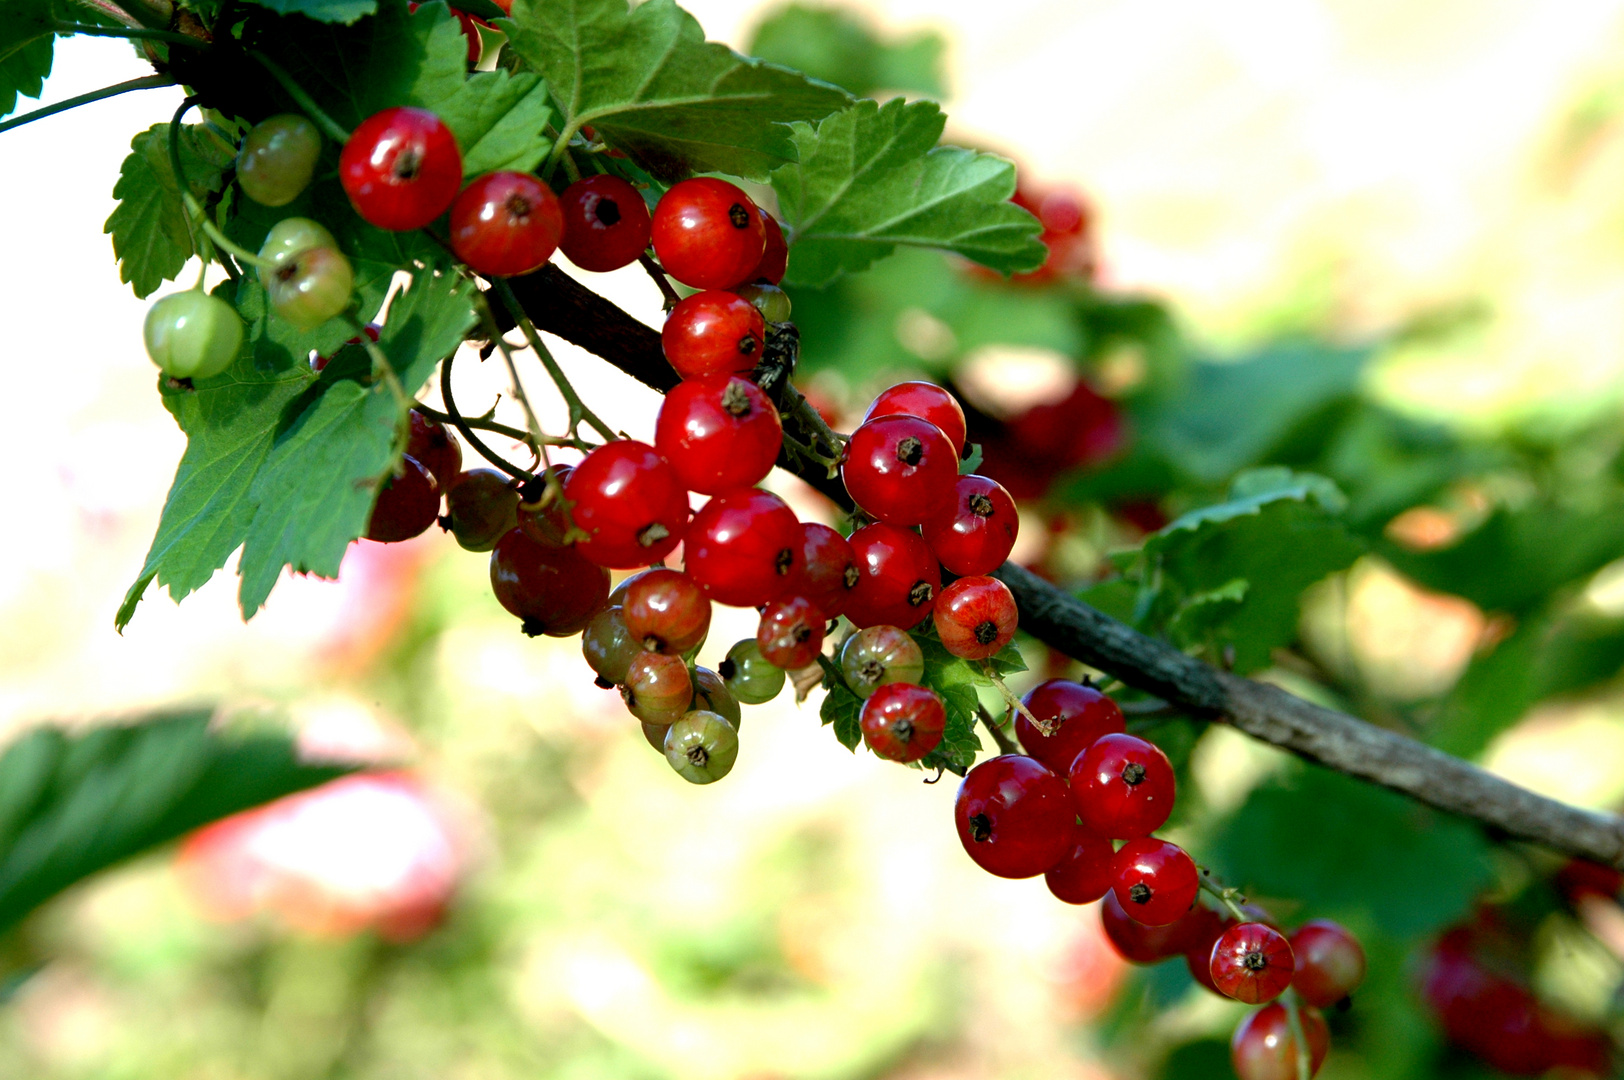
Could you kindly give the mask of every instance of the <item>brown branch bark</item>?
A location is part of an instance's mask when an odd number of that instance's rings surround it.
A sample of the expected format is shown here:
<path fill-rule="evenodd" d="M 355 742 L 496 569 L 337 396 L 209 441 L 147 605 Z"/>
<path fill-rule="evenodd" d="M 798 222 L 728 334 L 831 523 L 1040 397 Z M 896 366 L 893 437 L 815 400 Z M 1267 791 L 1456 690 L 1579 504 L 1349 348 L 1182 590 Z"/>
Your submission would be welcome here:
<path fill-rule="evenodd" d="M 1304 700 L 1277 687 L 1222 672 L 1101 613 L 1015 563 L 1007 563 L 996 572 L 1017 598 L 1022 629 L 1062 652 L 1200 717 L 1227 722 L 1252 736 L 1343 773 L 1373 782 L 1439 809 L 1470 818 L 1510 836 L 1607 865 L 1624 868 L 1624 818 L 1576 808 L 1532 792 L 1406 736 Z M 512 284 L 538 327 L 581 346 L 663 393 L 679 381 L 661 353 L 659 334 L 551 266 Z M 838 480 L 830 481 L 817 470 L 797 470 L 782 457 L 780 463 L 841 505 L 849 506 Z"/>

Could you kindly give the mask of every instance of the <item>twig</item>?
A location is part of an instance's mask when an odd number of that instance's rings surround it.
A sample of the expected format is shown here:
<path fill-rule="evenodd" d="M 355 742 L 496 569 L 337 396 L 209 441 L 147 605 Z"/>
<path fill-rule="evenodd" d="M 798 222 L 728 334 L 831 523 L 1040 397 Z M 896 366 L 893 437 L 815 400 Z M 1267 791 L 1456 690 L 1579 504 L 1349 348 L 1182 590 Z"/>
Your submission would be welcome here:
<path fill-rule="evenodd" d="M 663 310 L 668 313 L 680 302 L 680 298 L 660 266 L 645 252 L 639 256 L 638 260 L 640 264 L 657 285 L 663 297 Z"/>
<path fill-rule="evenodd" d="M 411 408 L 428 418 L 443 423 L 450 423 L 456 426 L 459 422 L 472 428 L 506 436 L 516 441 L 530 445 L 533 437 L 527 431 L 494 421 L 476 417 L 454 417 L 448 413 L 437 410 L 418 401 Z M 584 451 L 590 449 L 595 445 L 580 440 L 543 434 L 542 439 L 545 445 L 573 447 Z"/>
<path fill-rule="evenodd" d="M 0 133 L 81 106 L 139 90 L 173 86 L 175 81 L 168 75 L 155 74 L 117 84 L 71 98 L 0 122 Z"/>
<path fill-rule="evenodd" d="M 1019 754 L 1020 750 L 1015 743 L 984 707 L 978 706 L 978 712 L 983 723 L 991 735 L 1001 754 Z"/>
<path fill-rule="evenodd" d="M 138 27 L 105 27 L 97 25 L 58 21 L 54 23 L 54 31 L 59 34 L 124 38 L 134 40 L 149 40 L 171 44 L 179 44 L 199 49 L 208 49 L 211 43 L 184 34 Z"/>
<path fill-rule="evenodd" d="M 614 441 L 618 435 L 585 405 L 549 351 L 541 340 L 537 331 L 504 278 L 494 278 L 491 287 L 508 309 L 523 332 L 532 350 L 536 353 L 568 406 L 569 414 L 569 434 L 576 437 L 580 423 L 586 423 L 607 440 Z M 515 381 L 516 394 L 522 394 Z M 530 407 L 524 402 L 527 412 Z"/>

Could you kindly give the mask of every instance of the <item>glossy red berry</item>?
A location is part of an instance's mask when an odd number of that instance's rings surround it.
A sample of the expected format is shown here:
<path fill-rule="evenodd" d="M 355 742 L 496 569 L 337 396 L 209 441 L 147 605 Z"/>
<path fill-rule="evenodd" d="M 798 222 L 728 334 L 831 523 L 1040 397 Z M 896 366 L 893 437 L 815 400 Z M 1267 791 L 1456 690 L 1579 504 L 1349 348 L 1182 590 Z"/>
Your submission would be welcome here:
<path fill-rule="evenodd" d="M 1290 985 L 1295 971 L 1295 960 L 1291 945 L 1281 933 L 1264 923 L 1248 922 L 1229 927 L 1215 942 L 1208 962 L 1213 984 L 1225 995 L 1248 1004 L 1261 1004 L 1275 999 Z"/>
<path fill-rule="evenodd" d="M 669 391 L 662 402 L 655 428 L 655 447 L 670 464 L 687 490 L 709 495 L 757 484 L 769 474 L 782 444 L 782 426 L 777 410 L 758 386 L 739 376 L 721 375 L 687 379 Z"/>
<path fill-rule="evenodd" d="M 568 498 L 563 489 L 573 469 L 569 465 L 555 465 L 552 470 L 560 487 L 550 499 L 547 494 L 547 485 L 544 478 L 529 482 L 520 491 L 520 501 L 517 512 L 518 526 L 539 543 L 551 546 L 565 546 L 571 525 L 571 518 L 564 505 Z"/>
<path fill-rule="evenodd" d="M 961 453 L 967 439 L 967 426 L 962 408 L 954 396 L 938 385 L 923 380 L 899 383 L 883 391 L 876 397 L 863 418 L 864 422 L 881 416 L 906 415 L 923 419 L 940 429 L 956 453 Z"/>
<path fill-rule="evenodd" d="M 584 556 L 604 567 L 627 569 L 655 563 L 671 552 L 683 538 L 689 511 L 686 493 L 674 471 L 650 445 L 630 440 L 617 440 L 594 449 L 573 469 L 564 485 L 565 496 L 572 502 L 574 523 L 590 537 L 576 545 Z"/>
<path fill-rule="evenodd" d="M 499 170 L 477 178 L 457 196 L 450 209 L 450 242 L 455 255 L 477 273 L 489 277 L 516 276 L 532 272 L 547 263 L 558 246 L 563 232 L 563 219 L 557 196 L 533 174 Z"/>
<path fill-rule="evenodd" d="M 848 596 L 860 581 L 861 573 L 849 542 L 835 530 L 820 523 L 803 523 L 803 570 L 791 586 L 791 591 L 804 596 L 825 616 L 832 619 L 843 614 Z"/>
<path fill-rule="evenodd" d="M 1210 954 L 1211 945 L 1222 928 L 1219 916 L 1207 908 L 1196 906 L 1184 917 L 1165 926 L 1149 926 L 1130 916 L 1119 901 L 1115 892 L 1106 892 L 1100 908 L 1102 927 L 1113 948 L 1125 959 L 1136 964 L 1153 964 L 1184 953 L 1205 936 L 1206 943 L 1202 956 Z M 1210 936 L 1206 936 L 1209 927 L 1213 928 Z"/>
<path fill-rule="evenodd" d="M 917 762 L 940 744 L 946 724 L 945 707 L 937 694 L 928 688 L 909 683 L 896 682 L 880 686 L 864 702 L 858 721 L 865 743 L 876 756 L 899 762 Z"/>
<path fill-rule="evenodd" d="M 841 477 L 848 492 L 859 507 L 885 523 L 907 526 L 917 525 L 950 507 L 958 474 L 958 457 L 943 433 L 931 423 L 909 416 L 885 416 L 865 422 L 851 436 L 841 466 Z"/>
<path fill-rule="evenodd" d="M 749 301 L 731 292 L 713 290 L 694 294 L 678 302 L 667 318 L 661 333 L 663 351 L 668 361 L 682 378 L 689 379 L 710 375 L 748 375 L 759 362 L 764 348 L 766 325 L 761 312 Z"/>
<path fill-rule="evenodd" d="M 605 605 L 609 591 L 609 573 L 583 557 L 575 548 L 550 547 L 538 544 L 521 530 L 513 529 L 500 539 L 492 552 L 490 571 L 493 593 L 504 608 L 522 620 L 524 632 L 530 635 L 570 636 L 584 629 Z"/>
<path fill-rule="evenodd" d="M 1165 754 L 1153 744 L 1131 735 L 1118 733 L 1102 736 L 1074 760 L 1069 773 L 1073 798 L 1083 825 L 1091 831 L 1115 839 L 1133 839 L 1148 836 L 1163 825 L 1171 812 L 1176 794 L 1174 772 Z"/>
<path fill-rule="evenodd" d="M 775 286 L 781 283 L 787 271 L 788 247 L 779 222 L 769 213 L 758 205 L 757 211 L 764 228 L 764 252 L 754 271 L 747 280 L 754 282 L 764 281 Z"/>
<path fill-rule="evenodd" d="M 1366 956 L 1358 939 L 1340 924 L 1327 920 L 1315 920 L 1305 924 L 1291 935 L 1290 942 L 1295 958 L 1295 975 L 1291 984 L 1305 1003 L 1322 1008 L 1338 1004 L 1350 995 L 1363 981 L 1366 971 Z"/>
<path fill-rule="evenodd" d="M 950 503 L 938 513 L 923 523 L 922 534 L 939 560 L 948 570 L 962 577 L 990 573 L 1008 559 L 1018 534 L 1019 517 L 1014 500 L 1002 485 L 988 477 L 971 474 L 958 477 Z"/>
<path fill-rule="evenodd" d="M 1087 833 L 1079 829 L 1076 834 L 1076 842 L 1069 853 L 1045 873 L 1046 883 L 1052 894 L 1062 901 L 1072 904 L 1088 904 L 1100 899 L 1109 893 L 1114 883 L 1114 863 L 1115 849 L 1110 841 Z"/>
<path fill-rule="evenodd" d="M 827 617 L 804 597 L 791 596 L 769 602 L 763 610 L 756 637 L 760 654 L 773 665 L 789 671 L 796 671 L 816 663 L 822 648 Z"/>
<path fill-rule="evenodd" d="M 403 456 L 399 473 L 386 480 L 379 493 L 368 524 L 366 539 L 385 543 L 402 541 L 419 535 L 437 520 L 440 504 L 439 487 L 432 474 L 411 456 Z"/>
<path fill-rule="evenodd" d="M 940 568 L 930 550 L 916 533 L 893 525 L 876 523 L 855 531 L 848 540 L 860 573 L 859 583 L 848 594 L 844 615 L 858 628 L 887 625 L 909 630 L 930 615 L 940 588 Z"/>
<path fill-rule="evenodd" d="M 962 845 L 973 860 L 987 871 L 1001 877 L 1022 878 L 1042 874 L 1060 862 L 1075 845 L 1075 820 L 1063 779 L 1035 760 L 1021 755 L 1005 755 L 985 760 L 970 770 L 961 783 L 955 805 L 955 819 Z"/>
<path fill-rule="evenodd" d="M 355 129 L 339 156 L 339 179 L 357 213 L 367 222 L 382 229 L 402 232 L 427 226 L 448 209 L 461 188 L 463 171 L 461 155 L 453 134 L 437 115 L 425 109 L 397 106 L 372 115 Z"/>
<path fill-rule="evenodd" d="M 455 475 L 446 488 L 446 506 L 450 529 L 459 545 L 466 550 L 480 552 L 492 550 L 500 538 L 517 525 L 518 494 L 507 475 L 492 469 L 479 468 Z"/>
<path fill-rule="evenodd" d="M 651 239 L 663 270 L 682 283 L 696 289 L 722 289 L 745 282 L 755 271 L 765 253 L 766 231 L 753 201 L 735 185 L 715 178 L 697 178 L 678 182 L 658 202 L 652 220 Z"/>
<path fill-rule="evenodd" d="M 694 649 L 705 639 L 711 620 L 711 601 L 686 573 L 664 568 L 655 568 L 639 576 L 625 592 L 622 605 L 622 617 L 630 634 L 646 651 L 680 655 Z"/>
<path fill-rule="evenodd" d="M 600 174 L 574 182 L 559 197 L 563 215 L 564 229 L 561 247 L 566 257 L 577 266 L 592 272 L 609 272 L 633 263 L 648 248 L 651 232 L 651 217 L 644 199 L 632 184 L 616 175 Z"/>
<path fill-rule="evenodd" d="M 1232 1064 L 1239 1080 L 1298 1080 L 1297 1047 L 1285 1006 L 1277 1001 L 1245 1017 L 1235 1031 L 1231 1045 Z M 1317 1073 L 1328 1053 L 1330 1040 L 1329 1031 L 1322 1014 L 1316 1008 L 1307 1007 L 1300 1009 L 1300 1019 L 1309 1051 L 1311 1077 Z"/>
<path fill-rule="evenodd" d="M 410 414 L 410 429 L 406 453 L 416 459 L 436 477 L 443 488 L 461 471 L 461 450 L 459 444 L 444 425 L 414 410 Z"/>
<path fill-rule="evenodd" d="M 965 659 L 978 660 L 992 657 L 1012 641 L 1018 622 L 1017 606 L 1011 592 L 1003 582 L 991 577 L 962 577 L 946 586 L 936 599 L 933 610 L 934 624 L 942 644 L 951 654 Z"/>
<path fill-rule="evenodd" d="M 1173 924 L 1190 911 L 1199 891 L 1199 871 L 1187 853 L 1176 845 L 1153 838 L 1131 840 L 1117 852 L 1113 890 L 1119 903 L 1132 918 L 1152 926 Z"/>
<path fill-rule="evenodd" d="M 1040 684 L 1025 695 L 1022 702 L 1039 724 L 1035 725 L 1017 710 L 1015 722 L 1016 733 L 1024 750 L 1062 775 L 1069 775 L 1072 763 L 1097 740 L 1104 735 L 1125 732 L 1125 718 L 1114 700 L 1094 687 L 1063 679 L 1053 679 Z"/>
<path fill-rule="evenodd" d="M 695 516 L 688 532 L 684 558 L 687 571 L 715 601 L 737 607 L 755 607 L 781 596 L 800 571 L 802 557 L 800 524 L 783 500 L 768 492 L 748 487 L 713 497 Z"/>

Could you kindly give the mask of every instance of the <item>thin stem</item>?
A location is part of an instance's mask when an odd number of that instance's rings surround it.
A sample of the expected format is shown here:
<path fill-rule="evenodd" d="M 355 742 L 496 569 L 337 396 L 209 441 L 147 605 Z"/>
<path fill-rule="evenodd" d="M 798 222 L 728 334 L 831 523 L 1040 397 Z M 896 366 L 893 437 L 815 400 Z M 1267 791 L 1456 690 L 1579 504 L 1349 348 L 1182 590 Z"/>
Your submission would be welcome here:
<path fill-rule="evenodd" d="M 1202 867 L 1199 876 L 1199 885 L 1201 889 L 1214 897 L 1225 906 L 1232 916 L 1241 922 L 1255 921 L 1238 905 L 1246 903 L 1246 899 L 1236 888 L 1220 886 L 1212 880 L 1210 870 Z"/>
<path fill-rule="evenodd" d="M 268 271 L 277 269 L 279 264 L 259 256 L 236 244 L 224 235 L 188 192 L 183 192 L 183 200 L 208 238 L 215 246 L 251 267 Z"/>
<path fill-rule="evenodd" d="M 560 158 L 567 156 L 568 145 L 581 126 L 578 121 L 572 121 L 559 132 L 543 170 L 544 177 L 550 177 L 558 165 Z"/>
<path fill-rule="evenodd" d="M 977 706 L 981 720 L 990 733 L 1001 754 L 1019 754 L 1020 750 L 1015 743 L 984 707 Z"/>
<path fill-rule="evenodd" d="M 248 53 L 271 74 L 302 110 L 331 138 L 341 144 L 348 141 L 350 133 L 329 116 L 291 76 L 273 60 L 258 51 Z"/>
<path fill-rule="evenodd" d="M 680 298 L 670 283 L 662 268 L 645 252 L 639 256 L 638 260 L 659 288 L 663 298 L 663 310 L 668 313 L 676 306 Z"/>
<path fill-rule="evenodd" d="M 139 27 L 142 23 L 127 11 L 115 4 L 102 0 L 76 0 L 83 6 L 95 12 L 129 27 Z"/>
<path fill-rule="evenodd" d="M 53 28 L 57 34 L 111 37 L 138 40 L 150 40 L 173 44 L 179 44 L 199 49 L 208 49 L 211 43 L 183 34 L 166 31 L 132 27 L 104 27 L 99 25 L 56 21 Z"/>
<path fill-rule="evenodd" d="M 1297 1080 L 1312 1080 L 1312 1064 L 1310 1051 L 1301 1017 L 1301 1003 L 1296 993 L 1288 988 L 1284 995 L 1288 1023 L 1294 1043 Z"/>
<path fill-rule="evenodd" d="M 482 418 L 455 417 L 419 402 L 412 407 L 426 417 L 444 423 L 451 423 L 455 426 L 459 419 L 470 427 L 502 435 L 529 445 L 533 437 L 530 433 L 498 422 Z M 565 446 L 586 451 L 597 445 L 561 436 L 544 435 L 541 440 L 544 446 Z"/>
<path fill-rule="evenodd" d="M 580 423 L 585 422 L 607 440 L 612 441 L 619 436 L 586 407 L 555 360 L 542 342 L 537 331 L 505 280 L 501 278 L 494 278 L 491 285 L 525 335 L 530 346 L 540 359 L 569 408 L 569 435 L 576 436 Z"/>
<path fill-rule="evenodd" d="M 374 375 L 382 377 L 388 386 L 403 414 L 416 403 L 405 391 L 392 364 L 379 344 L 373 340 L 366 327 L 353 312 L 346 312 L 344 318 L 355 331 L 360 343 L 367 352 L 372 361 Z"/>
<path fill-rule="evenodd" d="M 984 664 L 984 672 L 993 683 L 1009 707 L 1023 716 L 1035 727 L 1040 731 L 1045 731 L 1050 725 L 1043 724 L 1035 717 L 1020 699 L 1007 686 L 993 668 L 991 660 L 986 660 Z"/>
<path fill-rule="evenodd" d="M 171 86 L 176 84 L 168 75 L 155 74 L 117 84 L 71 98 L 4 121 L 0 123 L 0 132 L 21 126 L 77 107 L 138 90 Z"/>
<path fill-rule="evenodd" d="M 510 348 L 496 322 L 484 295 L 479 293 L 479 312 L 486 334 L 501 354 L 510 376 L 510 382 L 515 399 L 519 402 L 525 417 L 531 446 L 545 460 L 545 435 L 524 389 Z"/>
<path fill-rule="evenodd" d="M 188 211 L 186 222 L 192 249 L 197 252 L 205 267 L 210 257 L 204 250 L 205 245 L 198 242 L 193 220 L 201 226 L 204 216 L 200 208 L 191 194 L 179 150 L 179 138 L 182 117 L 200 100 L 196 94 L 185 98 L 175 112 L 167 129 L 167 154 L 175 183 L 182 196 L 183 202 Z"/>
<path fill-rule="evenodd" d="M 474 450 L 493 465 L 512 476 L 528 483 L 536 479 L 534 474 L 510 463 L 492 450 L 474 432 L 468 421 L 463 418 L 457 408 L 451 386 L 451 372 L 454 354 L 442 361 L 440 383 L 441 395 L 451 422 Z"/>
<path fill-rule="evenodd" d="M 566 174 L 572 182 L 579 181 L 582 177 L 579 169 L 572 157 L 567 151 L 562 157 L 561 162 L 565 170 Z"/>

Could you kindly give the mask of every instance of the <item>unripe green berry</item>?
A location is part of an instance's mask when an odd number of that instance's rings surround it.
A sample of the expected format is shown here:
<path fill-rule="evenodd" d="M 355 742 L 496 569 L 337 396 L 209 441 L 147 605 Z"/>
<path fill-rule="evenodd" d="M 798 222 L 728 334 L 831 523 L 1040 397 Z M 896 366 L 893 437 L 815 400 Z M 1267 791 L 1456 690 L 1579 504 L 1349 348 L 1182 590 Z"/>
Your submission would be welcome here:
<path fill-rule="evenodd" d="M 222 299 L 195 290 L 164 296 L 150 307 L 144 325 L 144 340 L 149 356 L 166 374 L 174 378 L 204 378 L 219 374 L 229 368 L 239 353 L 243 339 L 243 325 L 234 308 Z"/>
<path fill-rule="evenodd" d="M 297 114 L 279 114 L 259 123 L 245 137 L 237 160 L 237 180 L 244 193 L 256 202 L 269 207 L 280 207 L 293 201 L 310 185 L 320 155 L 321 139 L 317 128 L 309 119 Z"/>

